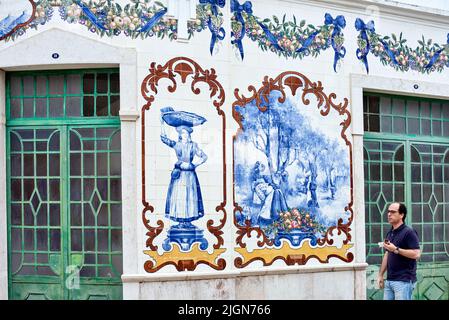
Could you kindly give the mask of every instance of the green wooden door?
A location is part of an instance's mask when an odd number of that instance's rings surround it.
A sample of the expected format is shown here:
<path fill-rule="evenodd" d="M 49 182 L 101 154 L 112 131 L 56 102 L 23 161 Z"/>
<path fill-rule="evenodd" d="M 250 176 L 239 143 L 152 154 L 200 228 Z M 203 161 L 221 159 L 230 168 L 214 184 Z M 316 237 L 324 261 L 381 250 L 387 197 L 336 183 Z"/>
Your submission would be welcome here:
<path fill-rule="evenodd" d="M 66 72 L 11 73 L 7 75 L 7 171 L 9 279 L 9 295 L 11 299 L 122 299 L 122 287 L 120 279 L 122 271 L 120 128 L 117 103 L 118 99 L 118 70 L 77 70 Z"/>
<path fill-rule="evenodd" d="M 445 101 L 374 94 L 366 94 L 364 103 L 365 123 L 364 152 L 365 180 L 365 198 L 367 261 L 370 265 L 367 274 L 367 298 L 372 299 L 383 299 L 383 291 L 376 289 L 375 284 L 383 253 L 376 243 L 383 241 L 390 227 L 385 213 L 390 202 L 397 201 L 405 202 L 409 210 L 406 223 L 413 226 L 419 235 L 422 252 L 417 271 L 418 282 L 413 299 L 449 300 L 449 103 Z"/>

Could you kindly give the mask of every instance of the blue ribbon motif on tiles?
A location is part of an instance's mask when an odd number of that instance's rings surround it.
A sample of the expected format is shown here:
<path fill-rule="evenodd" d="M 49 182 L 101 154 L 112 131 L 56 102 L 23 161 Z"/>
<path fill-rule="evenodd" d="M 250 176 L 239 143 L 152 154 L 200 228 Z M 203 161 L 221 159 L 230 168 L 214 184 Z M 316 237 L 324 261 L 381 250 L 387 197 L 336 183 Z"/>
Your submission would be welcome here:
<path fill-rule="evenodd" d="M 363 20 L 359 18 L 357 18 L 355 22 L 355 26 L 356 30 L 360 32 L 360 36 L 362 40 L 366 43 L 365 47 L 356 49 L 356 55 L 359 60 L 362 60 L 368 73 L 369 73 L 369 68 L 367 58 L 367 56 L 370 51 L 370 44 L 369 39 L 367 33 L 367 31 L 375 32 L 374 21 L 369 21 L 366 25 Z"/>
<path fill-rule="evenodd" d="M 138 32 L 146 32 L 153 28 L 156 23 L 166 14 L 167 10 L 168 9 L 164 8 L 163 9 L 159 11 L 151 18 L 139 29 L 138 28 Z"/>
<path fill-rule="evenodd" d="M 83 12 L 86 16 L 91 22 L 94 25 L 99 29 L 102 30 L 106 30 L 106 27 L 104 26 L 104 22 L 101 21 L 102 19 L 96 16 L 82 1 L 78 0 L 74 0 L 73 2 L 77 4 L 82 10 Z"/>
<path fill-rule="evenodd" d="M 212 35 L 211 37 L 210 46 L 210 52 L 212 56 L 214 48 L 214 47 L 217 41 L 219 40 L 223 40 L 225 37 L 225 31 L 223 27 L 217 27 L 217 26 L 213 24 L 211 15 L 208 19 L 207 21 L 207 25 Z M 213 16 L 218 17 L 219 13 L 217 7 L 223 8 L 226 4 L 226 0 L 201 0 L 198 2 L 202 5 L 206 5 L 210 4 L 212 13 Z"/>
<path fill-rule="evenodd" d="M 234 37 L 234 40 L 231 40 L 231 44 L 235 44 L 238 46 L 241 57 L 243 61 L 244 55 L 242 40 L 245 36 L 246 30 L 245 21 L 242 15 L 242 12 L 246 12 L 249 16 L 253 13 L 252 8 L 252 4 L 250 1 L 246 1 L 242 6 L 237 0 L 231 0 L 231 13 L 234 13 L 234 18 L 241 23 L 241 30 L 239 34 L 235 33 L 236 32 L 231 32 L 231 37 Z"/>
<path fill-rule="evenodd" d="M 336 66 L 338 61 L 343 58 L 346 54 L 346 49 L 342 46 L 337 46 L 336 42 L 335 41 L 335 36 L 341 34 L 341 29 L 345 29 L 346 23 L 344 16 L 341 15 L 337 16 L 334 20 L 333 18 L 329 13 L 325 13 L 325 25 L 333 25 L 334 27 L 331 38 L 332 46 L 334 50 L 335 53 L 334 58 L 334 62 L 333 66 L 335 73 L 336 71 Z"/>

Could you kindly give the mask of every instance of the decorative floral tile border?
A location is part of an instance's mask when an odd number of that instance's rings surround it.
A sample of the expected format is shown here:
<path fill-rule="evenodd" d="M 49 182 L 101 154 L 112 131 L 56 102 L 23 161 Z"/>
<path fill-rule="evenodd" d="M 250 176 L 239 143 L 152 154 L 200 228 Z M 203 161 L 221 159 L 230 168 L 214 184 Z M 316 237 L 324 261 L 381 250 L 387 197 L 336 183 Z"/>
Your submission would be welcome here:
<path fill-rule="evenodd" d="M 424 36 L 418 41 L 419 46 L 414 49 L 406 45 L 407 40 L 402 37 L 402 31 L 399 36 L 392 34 L 391 37 L 378 34 L 375 30 L 375 26 L 373 20 L 366 23 L 361 19 L 357 18 L 355 24 L 356 30 L 360 32 L 358 36 L 358 48 L 356 52 L 357 57 L 365 66 L 367 73 L 369 73 L 369 68 L 367 56 L 371 53 L 380 60 L 383 65 L 393 67 L 395 70 L 405 72 L 411 70 L 429 74 L 435 71 L 442 72 L 445 67 L 449 69 L 449 33 L 447 36 L 447 43 L 441 45 L 433 42 L 432 39 L 425 40 Z"/>
<path fill-rule="evenodd" d="M 34 18 L 26 24 L 20 25 L 1 40 L 12 41 L 25 34 L 28 29 L 35 29 L 51 20 L 56 6 L 63 21 L 84 25 L 89 30 L 101 36 L 113 37 L 121 34 L 134 39 L 151 37 L 177 39 L 177 20 L 165 16 L 167 9 L 161 2 L 149 0 L 132 0 L 123 7 L 113 0 L 94 1 L 70 0 L 41 0 L 32 2 L 35 6 Z M 257 44 L 262 51 L 270 51 L 285 58 L 300 59 L 310 55 L 317 57 L 321 52 L 330 48 L 334 49 L 334 58 L 333 67 L 335 72 L 339 62 L 345 57 L 344 36 L 342 30 L 347 25 L 344 16 L 340 15 L 334 18 L 326 12 L 323 26 L 307 25 L 305 20 L 297 21 L 295 16 L 292 21 L 286 21 L 286 16 L 261 19 L 254 15 L 251 0 L 240 4 L 239 0 L 230 0 L 231 16 L 231 42 L 243 60 L 244 56 L 243 42 L 245 35 Z M 389 66 L 398 71 L 406 72 L 412 70 L 425 74 L 440 72 L 449 67 L 449 34 L 445 44 L 433 43 L 432 39 L 425 40 L 424 36 L 418 41 L 419 46 L 414 49 L 406 45 L 407 40 L 400 35 L 383 36 L 376 33 L 373 20 L 367 23 L 357 17 L 355 27 L 358 32 L 356 57 L 362 62 L 369 74 L 368 54 L 372 54 L 379 59 L 384 66 Z M 196 20 L 188 21 L 189 40 L 195 33 L 209 29 L 211 36 L 209 49 L 212 55 L 216 44 L 225 38 L 223 14 L 220 9 L 226 5 L 226 0 L 199 0 L 196 10 Z"/>
<path fill-rule="evenodd" d="M 344 36 L 342 32 L 346 25 L 345 16 L 339 15 L 334 19 L 330 14 L 326 13 L 325 18 L 324 25 L 317 27 L 311 24 L 306 25 L 306 21 L 303 20 L 298 23 L 295 16 L 292 21 L 286 21 L 286 15 L 283 16 L 282 20 L 275 16 L 271 19 L 267 18 L 263 20 L 253 14 L 252 4 L 249 0 L 241 4 L 236 0 L 231 0 L 231 11 L 233 15 L 231 23 L 231 37 L 233 37 L 232 44 L 239 50 L 242 61 L 244 57 L 243 40 L 246 34 L 249 39 L 257 43 L 259 47 L 262 51 L 270 51 L 286 58 L 302 59 L 306 56 L 310 55 L 316 57 L 323 51 L 333 47 L 335 54 L 333 67 L 335 72 L 338 61 L 344 57 L 346 53 L 344 46 Z"/>
<path fill-rule="evenodd" d="M 54 11 L 53 7 L 59 7 L 59 12 L 61 19 L 70 23 L 79 23 L 100 36 L 117 36 L 123 33 L 127 37 L 144 39 L 155 36 L 161 39 L 167 37 L 171 40 L 177 39 L 177 19 L 165 17 L 167 9 L 161 2 L 149 0 L 131 0 L 124 7 L 112 0 L 97 1 L 65 0 L 40 0 L 35 2 L 36 6 L 35 19 L 29 24 L 18 29 L 4 40 L 14 40 L 25 33 L 27 29 L 32 28 L 36 29 L 39 24 L 43 25 L 51 19 Z M 200 0 L 197 10 L 196 21 L 188 21 L 188 28 L 189 40 L 196 32 L 200 32 L 208 28 L 212 34 L 211 41 L 211 54 L 216 43 L 224 39 L 225 35 L 223 25 L 223 15 L 219 8 L 225 6 L 225 0 Z"/>

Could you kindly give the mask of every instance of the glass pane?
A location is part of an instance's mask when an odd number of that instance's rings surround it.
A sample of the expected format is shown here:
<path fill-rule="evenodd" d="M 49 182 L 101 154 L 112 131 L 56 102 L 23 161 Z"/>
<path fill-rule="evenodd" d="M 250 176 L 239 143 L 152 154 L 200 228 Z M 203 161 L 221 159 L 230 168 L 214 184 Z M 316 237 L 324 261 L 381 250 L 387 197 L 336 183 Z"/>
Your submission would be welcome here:
<path fill-rule="evenodd" d="M 60 208 L 59 204 L 50 204 L 50 225 L 53 226 L 59 226 L 60 224 Z"/>
<path fill-rule="evenodd" d="M 431 109 L 432 114 L 432 118 L 436 119 L 440 119 L 441 117 L 441 104 L 438 102 L 432 102 Z"/>
<path fill-rule="evenodd" d="M 121 201 L 121 180 L 119 179 L 110 179 L 110 200 L 115 201 Z"/>
<path fill-rule="evenodd" d="M 421 119 L 421 130 L 422 130 L 421 134 L 424 135 L 431 135 L 431 121 L 429 120 Z"/>
<path fill-rule="evenodd" d="M 60 230 L 51 229 L 50 232 L 50 237 L 51 251 L 60 251 L 61 249 L 61 243 Z"/>
<path fill-rule="evenodd" d="M 81 98 L 79 97 L 66 97 L 66 115 L 70 117 L 80 117 L 81 115 Z"/>
<path fill-rule="evenodd" d="M 122 209 L 121 204 L 112 204 L 110 205 L 111 211 L 111 225 L 114 226 L 121 227 L 122 223 Z"/>
<path fill-rule="evenodd" d="M 98 212 L 97 220 L 98 226 L 109 226 L 109 212 L 108 207 L 106 203 L 105 203 L 100 206 L 99 214 Z"/>
<path fill-rule="evenodd" d="M 110 74 L 110 89 L 111 93 L 119 93 L 120 91 L 119 74 L 120 73 L 114 73 Z"/>
<path fill-rule="evenodd" d="M 108 153 L 97 153 L 97 175 L 102 176 L 107 176 L 108 174 Z"/>
<path fill-rule="evenodd" d="M 95 215 L 94 210 L 96 210 L 92 208 L 91 203 L 87 204 L 84 204 L 83 217 L 83 225 L 86 226 L 96 226 L 95 219 Z M 87 201 L 90 201 L 90 198 L 88 198 Z"/>
<path fill-rule="evenodd" d="M 385 181 L 392 181 L 392 165 L 390 164 L 383 164 L 382 167 L 382 180 Z"/>
<path fill-rule="evenodd" d="M 93 74 L 84 74 L 83 77 L 83 93 L 86 94 L 93 94 L 94 92 L 94 83 L 95 75 Z"/>
<path fill-rule="evenodd" d="M 35 101 L 36 107 L 35 105 L 36 117 L 38 117 L 43 118 L 47 116 L 47 99 L 45 98 L 36 98 Z"/>
<path fill-rule="evenodd" d="M 120 96 L 116 96 L 116 95 L 110 97 L 110 115 L 113 116 L 117 116 L 119 115 L 120 103 Z"/>
<path fill-rule="evenodd" d="M 121 175 L 121 155 L 118 153 L 110 153 L 110 175 L 117 176 Z M 449 174 L 448 177 L 449 179 Z"/>
<path fill-rule="evenodd" d="M 420 104 L 421 117 L 430 117 L 430 103 L 426 101 L 421 101 Z"/>
<path fill-rule="evenodd" d="M 39 96 L 46 96 L 47 94 L 47 77 L 45 76 L 36 76 L 36 95 Z"/>
<path fill-rule="evenodd" d="M 23 77 L 23 95 L 26 96 L 34 96 L 34 76 L 27 76 Z"/>
<path fill-rule="evenodd" d="M 50 154 L 49 157 L 49 163 L 51 163 L 50 168 L 49 166 L 50 176 L 57 177 L 60 175 L 60 158 L 59 154 Z"/>
<path fill-rule="evenodd" d="M 71 204 L 70 207 L 70 220 L 71 226 L 81 226 L 83 225 L 82 220 L 82 206 L 79 204 Z"/>
<path fill-rule="evenodd" d="M 407 127 L 408 133 L 413 134 L 419 134 L 419 119 L 409 118 L 407 120 Z"/>
<path fill-rule="evenodd" d="M 96 78 L 97 82 L 97 93 L 107 93 L 108 91 L 108 74 L 102 73 L 98 73 Z"/>
<path fill-rule="evenodd" d="M 405 118 L 397 117 L 393 119 L 393 132 L 396 133 L 406 133 L 405 128 Z"/>
<path fill-rule="evenodd" d="M 392 132 L 392 117 L 386 116 L 381 116 L 381 131 L 384 132 Z"/>
<path fill-rule="evenodd" d="M 84 96 L 83 99 L 83 115 L 86 116 L 94 116 L 94 97 L 92 96 Z"/>
<path fill-rule="evenodd" d="M 381 97 L 380 100 L 380 113 L 383 114 L 391 114 L 391 99 L 386 97 Z"/>
<path fill-rule="evenodd" d="M 371 96 L 369 98 L 369 113 L 379 114 L 379 102 L 380 101 L 379 97 Z"/>
<path fill-rule="evenodd" d="M 49 98 L 49 103 L 50 117 L 62 117 L 64 114 L 64 98 Z"/>
<path fill-rule="evenodd" d="M 71 250 L 74 251 L 82 251 L 82 233 L 81 229 L 77 229 L 73 228 L 71 230 Z"/>
<path fill-rule="evenodd" d="M 407 112 L 408 116 L 417 117 L 419 117 L 419 106 L 418 101 L 414 100 L 407 100 Z"/>
<path fill-rule="evenodd" d="M 49 94 L 52 95 L 63 95 L 64 93 L 64 76 L 62 75 L 50 75 L 49 78 Z"/>
<path fill-rule="evenodd" d="M 84 232 L 84 251 L 95 251 L 95 231 L 93 230 L 85 229 Z"/>
<path fill-rule="evenodd" d="M 83 153 L 83 175 L 88 176 L 95 175 L 95 159 L 94 154 Z"/>
<path fill-rule="evenodd" d="M 405 198 L 404 185 L 396 184 L 395 183 L 394 190 L 394 201 L 404 202 L 405 200 Z"/>
<path fill-rule="evenodd" d="M 31 118 L 34 117 L 34 99 L 32 98 L 24 98 L 23 101 L 23 117 L 27 118 Z"/>
<path fill-rule="evenodd" d="M 441 121 L 434 121 L 436 120 L 432 121 L 432 134 L 435 136 L 441 136 L 442 134 L 442 125 Z"/>
<path fill-rule="evenodd" d="M 20 99 L 10 99 L 10 116 L 12 119 L 21 117 L 21 112 L 22 106 L 21 108 L 22 100 Z"/>
<path fill-rule="evenodd" d="M 404 115 L 405 113 L 405 100 L 401 99 L 393 99 L 393 103 L 392 110 L 393 115 Z"/>
<path fill-rule="evenodd" d="M 108 97 L 106 96 L 97 96 L 96 105 L 96 115 L 99 116 L 107 116 L 108 114 Z"/>
<path fill-rule="evenodd" d="M 22 79 L 21 77 L 11 77 L 10 84 L 10 92 L 11 96 L 16 96 L 14 97 L 20 96 L 22 95 L 21 91 L 22 83 L 21 85 Z"/>
<path fill-rule="evenodd" d="M 368 120 L 369 122 L 369 128 L 371 132 L 379 132 L 379 127 L 380 123 L 379 116 L 377 115 L 370 115 Z"/>
<path fill-rule="evenodd" d="M 81 76 L 78 74 L 70 74 L 68 75 L 67 76 L 67 94 L 80 94 L 81 92 Z"/>
<path fill-rule="evenodd" d="M 109 238 L 108 233 L 109 235 L 109 230 L 106 230 L 102 229 L 97 231 L 98 251 L 104 252 L 108 252 L 109 242 Z M 121 248 L 118 249 L 121 250 Z"/>
<path fill-rule="evenodd" d="M 80 176 L 81 174 L 81 154 L 79 153 L 71 153 L 70 156 L 70 175 L 73 176 Z"/>

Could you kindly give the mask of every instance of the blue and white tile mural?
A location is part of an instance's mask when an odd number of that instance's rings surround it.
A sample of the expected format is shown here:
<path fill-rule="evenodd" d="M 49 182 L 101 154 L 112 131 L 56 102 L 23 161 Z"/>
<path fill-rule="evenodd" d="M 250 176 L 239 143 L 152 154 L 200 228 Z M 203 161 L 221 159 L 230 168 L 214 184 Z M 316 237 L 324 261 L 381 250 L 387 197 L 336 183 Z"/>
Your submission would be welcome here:
<path fill-rule="evenodd" d="M 199 242 L 202 250 L 207 249 L 208 243 L 203 235 L 203 231 L 191 223 L 204 216 L 204 208 L 200 184 L 195 169 L 207 161 L 207 156 L 198 144 L 192 140 L 191 135 L 194 126 L 202 125 L 207 119 L 194 113 L 183 111 L 176 111 L 170 107 L 161 108 L 161 141 L 167 146 L 173 149 L 175 152 L 177 160 L 174 164 L 166 198 L 165 217 L 179 224 L 172 225 L 167 234 L 167 238 L 164 242 L 163 247 L 167 251 L 171 249 L 171 243 L 178 243 L 183 251 L 188 251 L 193 243 Z M 177 141 L 171 140 L 167 133 L 170 127 L 176 130 L 178 137 Z"/>
<path fill-rule="evenodd" d="M 32 2 L 27 0 L 0 0 L 0 39 L 6 36 L 12 32 L 18 27 L 24 24 L 29 21 L 32 15 L 34 10 Z"/>
<path fill-rule="evenodd" d="M 236 137 L 234 147 L 235 197 L 242 211 L 236 213 L 236 221 L 240 226 L 249 225 L 260 228 L 275 245 L 281 245 L 281 239 L 286 239 L 294 246 L 298 246 L 303 239 L 310 239 L 312 245 L 325 236 L 326 229 L 336 225 L 339 217 L 346 223 L 351 213 L 344 209 L 351 200 L 350 189 L 350 164 L 348 148 L 340 135 L 341 130 L 340 121 L 334 121 L 330 115 L 324 118 L 316 108 L 304 105 L 300 97 L 288 96 L 284 102 L 278 102 L 281 95 L 280 91 L 271 91 L 266 109 L 261 111 L 254 100 L 243 106 L 234 109 L 240 114 L 242 129 Z"/>

